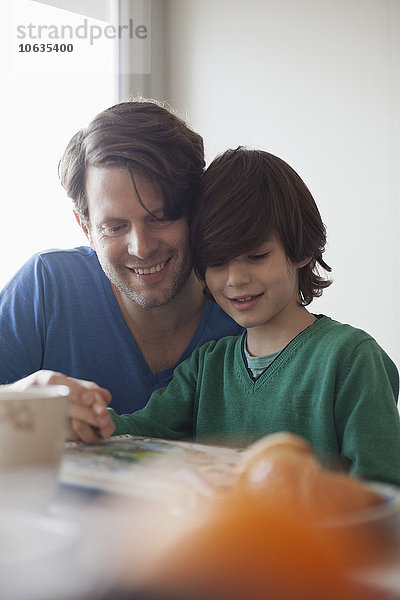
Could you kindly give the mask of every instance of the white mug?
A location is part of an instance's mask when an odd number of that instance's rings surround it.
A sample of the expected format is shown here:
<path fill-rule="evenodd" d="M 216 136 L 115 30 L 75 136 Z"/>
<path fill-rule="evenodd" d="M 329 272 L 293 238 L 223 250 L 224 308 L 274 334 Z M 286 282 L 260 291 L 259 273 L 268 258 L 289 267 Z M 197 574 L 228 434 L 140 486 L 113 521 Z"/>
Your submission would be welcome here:
<path fill-rule="evenodd" d="M 47 501 L 51 492 L 56 489 L 57 477 L 67 432 L 68 387 L 59 385 L 48 386 L 35 386 L 23 391 L 17 391 L 8 386 L 0 387 L 0 504 L 22 504 L 34 507 Z"/>

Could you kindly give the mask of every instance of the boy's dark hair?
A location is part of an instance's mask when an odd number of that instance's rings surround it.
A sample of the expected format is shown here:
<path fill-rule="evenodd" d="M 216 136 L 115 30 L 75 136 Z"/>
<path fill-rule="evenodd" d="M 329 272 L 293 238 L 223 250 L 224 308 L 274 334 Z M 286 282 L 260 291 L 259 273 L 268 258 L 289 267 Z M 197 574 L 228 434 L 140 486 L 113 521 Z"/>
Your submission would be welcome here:
<path fill-rule="evenodd" d="M 316 297 L 322 295 L 322 290 L 330 285 L 331 281 L 318 275 L 318 265 L 328 272 L 332 270 L 322 258 L 326 242 L 326 230 L 312 195 L 298 174 L 283 160 L 267 152 L 240 147 L 225 152 L 215 159 L 204 173 L 199 190 L 196 212 L 192 225 L 191 238 L 195 272 L 204 284 L 206 268 L 223 264 L 240 255 L 255 251 L 273 234 L 277 235 L 289 260 L 294 263 L 311 257 L 310 263 L 299 269 L 299 303 L 306 306 Z"/>
<path fill-rule="evenodd" d="M 96 116 L 87 128 L 81 130 L 72 137 L 59 163 L 59 178 L 68 195 L 73 201 L 76 212 L 85 223 L 89 223 L 88 205 L 85 190 L 86 171 L 89 166 L 114 166 L 128 170 L 135 186 L 134 174 L 140 174 L 148 178 L 158 186 L 164 198 L 164 215 L 169 219 L 174 220 L 183 217 L 190 221 L 195 196 L 204 167 L 204 151 L 202 137 L 189 128 L 183 120 L 155 101 L 136 100 L 118 104 L 107 109 Z"/>

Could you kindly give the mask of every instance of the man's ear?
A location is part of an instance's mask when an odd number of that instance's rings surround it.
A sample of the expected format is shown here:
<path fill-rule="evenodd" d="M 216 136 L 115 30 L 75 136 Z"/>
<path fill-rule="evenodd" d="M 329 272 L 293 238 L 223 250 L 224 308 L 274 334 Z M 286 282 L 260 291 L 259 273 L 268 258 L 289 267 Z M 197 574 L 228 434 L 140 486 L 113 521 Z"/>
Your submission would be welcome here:
<path fill-rule="evenodd" d="M 91 247 L 93 248 L 91 235 L 88 227 L 85 221 L 80 217 L 76 211 L 73 211 L 76 220 L 78 224 L 84 233 L 88 240 Z"/>

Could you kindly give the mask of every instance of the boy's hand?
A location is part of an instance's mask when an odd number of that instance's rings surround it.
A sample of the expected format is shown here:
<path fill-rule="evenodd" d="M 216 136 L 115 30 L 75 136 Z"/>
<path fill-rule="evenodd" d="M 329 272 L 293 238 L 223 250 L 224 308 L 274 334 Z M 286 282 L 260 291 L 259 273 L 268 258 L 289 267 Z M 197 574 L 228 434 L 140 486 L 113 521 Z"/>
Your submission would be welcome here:
<path fill-rule="evenodd" d="M 22 391 L 36 385 L 66 385 L 70 390 L 69 415 L 70 419 L 68 437 L 72 441 L 81 440 L 87 443 L 97 443 L 100 438 L 108 438 L 114 432 L 115 428 L 111 415 L 107 410 L 107 406 L 111 400 L 111 395 L 109 391 L 92 382 L 76 379 L 54 371 L 41 370 L 8 386 Z"/>
<path fill-rule="evenodd" d="M 111 436 L 115 430 L 115 426 L 111 416 L 107 408 L 108 403 L 100 393 L 101 388 L 98 390 L 93 389 L 87 390 L 81 394 L 79 401 L 71 401 L 69 410 L 70 424 L 69 440 L 81 440 L 87 443 L 97 443 L 100 438 L 107 438 Z"/>

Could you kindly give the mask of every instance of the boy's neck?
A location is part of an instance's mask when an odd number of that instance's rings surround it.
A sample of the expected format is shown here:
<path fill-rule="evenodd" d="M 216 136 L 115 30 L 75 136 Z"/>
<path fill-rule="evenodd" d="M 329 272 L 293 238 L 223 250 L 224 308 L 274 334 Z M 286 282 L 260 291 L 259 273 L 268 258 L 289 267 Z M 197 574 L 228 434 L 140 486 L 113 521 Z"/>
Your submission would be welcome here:
<path fill-rule="evenodd" d="M 284 324 L 280 323 L 278 318 L 277 321 L 270 322 L 261 327 L 256 327 L 247 329 L 247 350 L 251 356 L 266 356 L 282 349 L 293 339 L 300 333 L 316 321 L 316 317 L 305 308 L 299 306 L 299 310 L 292 313 L 291 317 L 286 319 Z"/>

